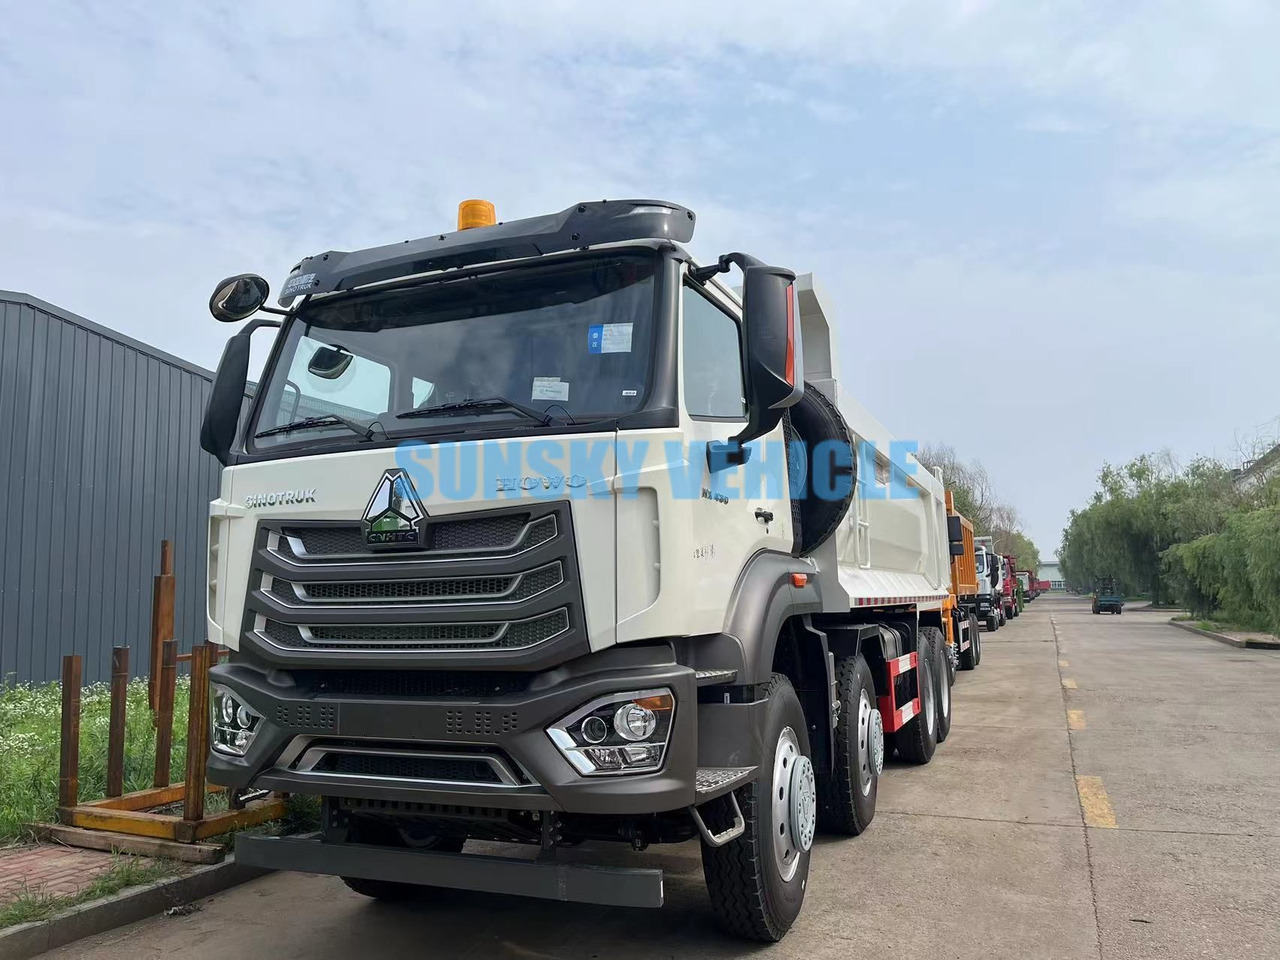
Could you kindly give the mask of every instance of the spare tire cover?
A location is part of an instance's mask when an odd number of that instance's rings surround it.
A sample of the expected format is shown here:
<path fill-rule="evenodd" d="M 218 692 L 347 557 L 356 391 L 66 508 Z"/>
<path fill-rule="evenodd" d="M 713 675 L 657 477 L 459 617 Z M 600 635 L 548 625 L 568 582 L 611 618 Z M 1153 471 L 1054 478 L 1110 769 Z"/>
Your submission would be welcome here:
<path fill-rule="evenodd" d="M 792 444 L 789 452 L 790 488 L 793 506 L 793 523 L 798 518 L 797 552 L 802 555 L 812 552 L 833 534 L 848 510 L 856 489 L 857 475 L 853 434 L 835 404 L 813 385 L 806 382 L 801 399 L 787 410 L 790 431 L 801 444 Z M 849 454 L 843 463 L 837 460 L 830 445 L 818 449 L 827 440 L 848 447 Z M 812 488 L 815 475 L 830 479 L 824 482 L 828 496 L 819 496 Z M 815 456 L 825 459 L 825 463 L 815 463 Z M 838 495 L 831 498 L 831 487 Z"/>

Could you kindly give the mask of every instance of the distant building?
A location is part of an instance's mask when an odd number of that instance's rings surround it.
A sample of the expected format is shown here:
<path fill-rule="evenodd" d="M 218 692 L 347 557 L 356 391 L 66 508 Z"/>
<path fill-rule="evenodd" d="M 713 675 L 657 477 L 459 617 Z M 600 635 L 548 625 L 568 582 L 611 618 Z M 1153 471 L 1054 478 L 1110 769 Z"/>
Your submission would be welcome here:
<path fill-rule="evenodd" d="M 44 682 L 58 678 L 62 654 L 80 653 L 86 683 L 108 679 L 113 645 L 129 645 L 131 673 L 148 673 L 152 588 L 162 539 L 173 541 L 177 586 L 175 632 L 182 652 L 205 639 L 206 545 L 209 501 L 216 495 L 220 466 L 199 447 L 198 435 L 213 373 L 28 295 L 0 290 L 0 486 L 6 493 L 0 504 L 0 682 Z"/>
<path fill-rule="evenodd" d="M 1065 583 L 1061 569 L 1060 563 L 1056 560 L 1052 560 L 1041 563 L 1038 569 L 1037 578 L 1041 580 L 1049 580 L 1052 589 L 1065 589 Z"/>
<path fill-rule="evenodd" d="M 1264 483 L 1280 471 L 1280 443 L 1261 456 L 1245 463 L 1242 468 L 1233 472 L 1233 484 L 1238 492 L 1246 492 Z"/>

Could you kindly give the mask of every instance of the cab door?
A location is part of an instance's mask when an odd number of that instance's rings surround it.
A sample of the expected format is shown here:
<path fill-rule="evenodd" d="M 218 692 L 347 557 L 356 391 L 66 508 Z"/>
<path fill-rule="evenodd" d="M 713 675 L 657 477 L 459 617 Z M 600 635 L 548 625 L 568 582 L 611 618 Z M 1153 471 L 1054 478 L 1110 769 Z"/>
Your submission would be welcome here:
<path fill-rule="evenodd" d="M 686 482 L 691 536 L 688 549 L 693 588 L 689 594 L 696 628 L 689 633 L 720 630 L 735 584 L 750 558 L 764 549 L 790 553 L 793 535 L 787 489 L 786 452 L 781 427 L 750 445 L 750 458 L 746 464 L 724 464 L 723 458 L 707 457 L 707 446 L 725 442 L 742 431 L 747 421 L 742 338 L 737 306 L 720 288 L 698 284 L 686 275 L 681 286 L 681 334 L 680 365 L 681 423 L 686 452 L 687 479 L 699 478 L 696 485 Z M 712 470 L 713 459 L 720 468 Z"/>

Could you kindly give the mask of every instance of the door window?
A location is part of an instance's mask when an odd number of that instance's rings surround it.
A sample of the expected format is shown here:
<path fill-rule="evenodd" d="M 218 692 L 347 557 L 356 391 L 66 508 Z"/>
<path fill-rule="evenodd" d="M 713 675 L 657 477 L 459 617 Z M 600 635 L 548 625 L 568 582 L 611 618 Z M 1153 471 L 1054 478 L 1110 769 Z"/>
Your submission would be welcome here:
<path fill-rule="evenodd" d="M 740 420 L 746 418 L 739 325 L 733 318 L 692 287 L 686 285 L 683 289 L 683 387 L 685 407 L 691 417 L 699 418 Z"/>

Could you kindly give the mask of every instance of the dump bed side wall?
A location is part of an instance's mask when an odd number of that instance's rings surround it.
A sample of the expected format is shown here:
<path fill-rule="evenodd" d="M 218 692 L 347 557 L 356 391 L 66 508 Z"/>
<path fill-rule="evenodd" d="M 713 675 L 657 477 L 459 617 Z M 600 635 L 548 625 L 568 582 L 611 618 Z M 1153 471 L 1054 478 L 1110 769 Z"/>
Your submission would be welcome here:
<path fill-rule="evenodd" d="M 951 526 L 959 528 L 960 539 L 964 549 L 963 555 L 951 557 L 951 585 L 953 594 L 957 597 L 970 597 L 978 594 L 978 579 L 976 570 L 973 527 L 971 522 L 955 511 L 950 502 L 951 496 L 949 491 L 947 495 L 949 510 L 948 521 Z"/>
<path fill-rule="evenodd" d="M 938 608 L 950 590 L 950 572 L 943 484 L 898 445 L 883 425 L 854 398 L 851 387 L 842 387 L 837 334 L 825 294 L 809 273 L 796 278 L 805 380 L 823 392 L 838 406 L 855 439 L 854 455 L 858 458 L 858 489 L 833 539 L 836 570 L 841 587 L 852 606 L 915 604 L 919 609 Z M 878 471 L 873 464 L 878 459 L 883 465 Z"/>

